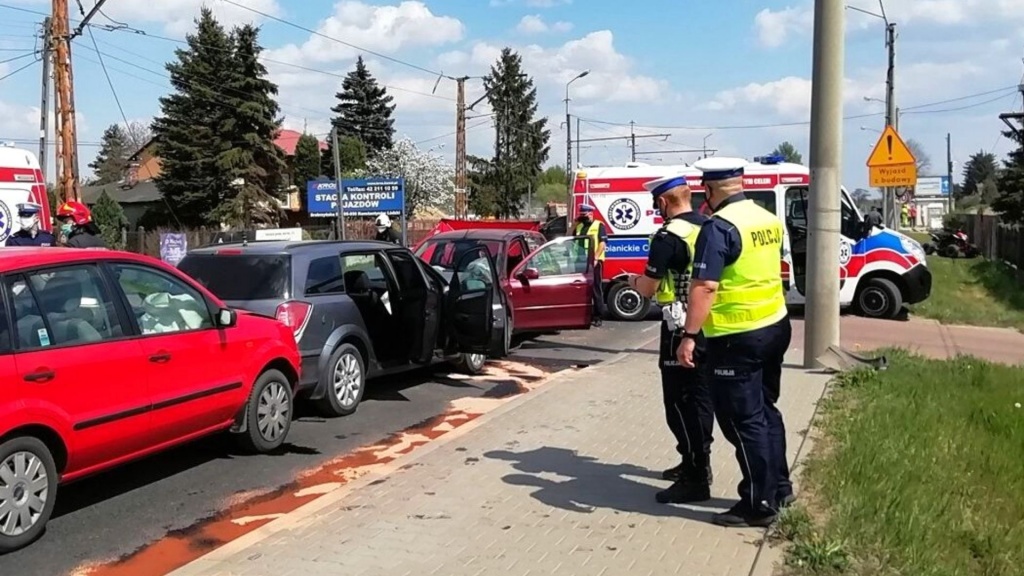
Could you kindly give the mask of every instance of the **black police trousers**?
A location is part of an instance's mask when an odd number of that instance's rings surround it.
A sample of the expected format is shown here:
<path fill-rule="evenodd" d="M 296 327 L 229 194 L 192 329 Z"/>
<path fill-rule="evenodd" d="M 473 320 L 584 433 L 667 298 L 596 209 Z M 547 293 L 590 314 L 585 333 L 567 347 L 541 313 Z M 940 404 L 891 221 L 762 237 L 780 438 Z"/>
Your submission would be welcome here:
<path fill-rule="evenodd" d="M 780 501 L 793 494 L 786 454 L 785 428 L 782 415 L 776 406 L 780 395 L 782 364 L 792 336 L 789 316 L 775 324 L 746 333 L 708 338 L 708 360 L 714 409 L 724 436 L 734 447 L 743 478 L 738 487 L 741 505 L 752 511 L 778 510 Z"/>
<path fill-rule="evenodd" d="M 667 424 L 676 441 L 676 450 L 680 454 L 682 465 L 681 478 L 707 484 L 709 477 L 710 457 L 714 420 L 714 412 L 707 367 L 699 362 L 696 368 L 686 368 L 679 365 L 675 358 L 675 351 L 678 344 L 678 337 L 671 335 L 663 322 L 661 354 L 659 362 L 661 374 L 664 407 Z"/>

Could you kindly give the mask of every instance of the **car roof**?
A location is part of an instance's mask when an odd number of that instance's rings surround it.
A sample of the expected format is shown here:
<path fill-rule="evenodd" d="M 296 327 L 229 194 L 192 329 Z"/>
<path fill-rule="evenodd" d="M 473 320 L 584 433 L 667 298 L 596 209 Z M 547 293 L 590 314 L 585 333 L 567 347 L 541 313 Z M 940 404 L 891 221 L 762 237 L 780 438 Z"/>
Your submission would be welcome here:
<path fill-rule="evenodd" d="M 294 241 L 274 240 L 276 241 L 237 242 L 216 244 L 190 250 L 189 254 L 214 254 L 223 250 L 239 251 L 246 254 L 273 254 L 315 252 L 326 251 L 330 249 L 338 249 L 342 252 L 352 252 L 368 250 L 378 250 L 384 248 L 398 248 L 397 244 L 372 240 L 324 240 Z"/>
<path fill-rule="evenodd" d="M 477 240 L 506 240 L 520 236 L 526 235 L 530 231 L 526 230 L 490 229 L 470 229 L 464 230 L 449 231 L 435 234 L 425 241 L 444 240 L 472 239 Z"/>
<path fill-rule="evenodd" d="M 2 247 L 0 251 L 0 271 L 5 271 L 31 267 L 48 266 L 102 260 L 127 260 L 149 264 L 159 261 L 147 256 L 133 253 L 99 248 L 30 247 Z"/>

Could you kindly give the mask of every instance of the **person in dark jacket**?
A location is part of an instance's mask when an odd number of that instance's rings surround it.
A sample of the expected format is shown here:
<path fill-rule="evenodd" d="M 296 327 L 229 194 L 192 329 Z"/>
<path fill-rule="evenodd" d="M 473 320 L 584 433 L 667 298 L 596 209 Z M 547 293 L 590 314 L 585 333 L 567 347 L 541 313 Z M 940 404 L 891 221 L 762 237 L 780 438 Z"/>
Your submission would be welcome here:
<path fill-rule="evenodd" d="M 101 230 L 93 221 L 91 213 L 88 207 L 78 201 L 66 201 L 58 208 L 56 217 L 60 224 L 60 228 L 64 246 L 78 248 L 106 248 L 107 246 L 101 234 Z"/>
<path fill-rule="evenodd" d="M 401 244 L 401 233 L 394 228 L 392 220 L 387 214 L 381 213 L 376 219 L 375 224 L 377 231 L 375 238 L 376 240 L 386 242 L 397 244 Z"/>
<path fill-rule="evenodd" d="M 24 247 L 33 246 L 56 246 L 56 239 L 52 233 L 40 229 L 40 215 L 43 206 L 32 202 L 16 204 L 17 212 L 20 229 L 6 239 L 5 245 L 11 247 L 20 246 Z"/>

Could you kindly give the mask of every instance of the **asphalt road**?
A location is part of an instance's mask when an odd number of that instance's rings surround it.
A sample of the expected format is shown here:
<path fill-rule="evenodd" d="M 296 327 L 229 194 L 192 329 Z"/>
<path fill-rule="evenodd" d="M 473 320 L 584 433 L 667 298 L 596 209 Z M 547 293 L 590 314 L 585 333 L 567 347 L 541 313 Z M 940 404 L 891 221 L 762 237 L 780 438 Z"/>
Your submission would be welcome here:
<path fill-rule="evenodd" d="M 471 382 L 445 378 L 443 370 L 432 369 L 371 382 L 359 411 L 351 417 L 330 420 L 301 414 L 293 426 L 285 449 L 279 455 L 239 456 L 228 438 L 219 435 L 61 488 L 56 510 L 43 537 L 26 549 L 0 557 L 0 574 L 51 576 L 65 574 L 87 562 L 119 558 L 175 530 L 184 529 L 215 513 L 226 500 L 241 493 L 283 486 L 301 472 L 445 412 L 449 402 L 457 398 L 484 396 L 489 390 Z M 512 358 L 553 371 L 597 363 L 639 346 L 657 335 L 657 322 L 635 323 L 606 322 L 603 328 L 543 336 L 523 342 Z"/>

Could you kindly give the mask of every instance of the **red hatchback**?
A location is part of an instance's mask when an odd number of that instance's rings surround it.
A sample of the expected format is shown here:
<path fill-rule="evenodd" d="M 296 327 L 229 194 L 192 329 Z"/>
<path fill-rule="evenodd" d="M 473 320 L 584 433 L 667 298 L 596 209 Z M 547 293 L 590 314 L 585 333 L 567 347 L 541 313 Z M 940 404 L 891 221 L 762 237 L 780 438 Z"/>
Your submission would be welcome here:
<path fill-rule="evenodd" d="M 58 485 L 211 433 L 231 430 L 250 451 L 265 452 L 279 448 L 290 429 L 293 392 L 298 379 L 299 355 L 291 330 L 274 319 L 231 310 L 209 292 L 173 268 L 151 258 L 117 251 L 55 248 L 0 248 L 0 553 L 18 549 L 40 535 L 53 509 Z"/>
<path fill-rule="evenodd" d="M 513 331 L 518 333 L 591 328 L 592 304 L 593 263 L 589 255 L 590 238 L 584 237 L 561 237 L 545 243 L 545 237 L 536 232 L 518 229 L 501 229 L 485 228 L 456 230 L 432 235 L 415 248 L 415 254 L 447 278 L 451 277 L 454 264 L 465 251 L 481 246 L 486 247 L 497 269 L 502 287 L 509 298 Z"/>

